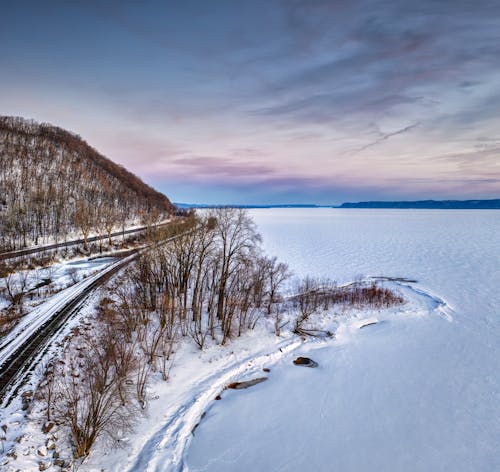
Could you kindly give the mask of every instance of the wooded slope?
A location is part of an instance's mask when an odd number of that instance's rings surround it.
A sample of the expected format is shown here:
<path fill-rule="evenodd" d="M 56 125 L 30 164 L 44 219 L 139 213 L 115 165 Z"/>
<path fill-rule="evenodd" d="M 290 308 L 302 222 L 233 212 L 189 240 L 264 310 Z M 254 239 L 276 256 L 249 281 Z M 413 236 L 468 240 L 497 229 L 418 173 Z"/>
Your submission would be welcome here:
<path fill-rule="evenodd" d="M 0 116 L 0 250 L 16 249 L 28 245 L 64 240 L 68 235 L 77 233 L 84 237 L 91 233 L 102 234 L 140 222 L 147 224 L 164 219 L 174 212 L 175 208 L 165 196 L 144 183 L 135 175 L 100 154 L 77 135 L 48 124 L 41 124 L 21 118 Z"/>

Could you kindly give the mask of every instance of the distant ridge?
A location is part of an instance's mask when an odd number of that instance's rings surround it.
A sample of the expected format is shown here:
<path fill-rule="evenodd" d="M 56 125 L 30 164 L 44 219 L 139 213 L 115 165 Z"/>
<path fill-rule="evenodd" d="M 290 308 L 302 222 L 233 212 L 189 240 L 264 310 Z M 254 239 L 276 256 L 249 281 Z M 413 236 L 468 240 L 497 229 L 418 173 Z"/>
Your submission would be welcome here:
<path fill-rule="evenodd" d="M 433 200 L 411 201 L 370 201 L 353 203 L 349 202 L 344 203 L 339 206 L 333 205 L 303 204 L 271 204 L 267 205 L 237 204 L 208 204 L 186 203 L 174 203 L 178 208 L 185 209 L 206 209 L 227 207 L 253 209 L 292 208 L 335 208 L 346 209 L 350 208 L 381 209 L 500 209 L 500 199 L 492 199 L 488 200 Z"/>
<path fill-rule="evenodd" d="M 327 206 L 318 205 L 314 204 L 280 204 L 258 205 L 246 204 L 248 205 L 236 204 L 207 204 L 187 203 L 183 203 L 175 202 L 174 204 L 177 208 L 186 209 L 203 209 L 231 207 L 233 208 L 256 209 L 261 208 L 265 209 L 266 208 L 321 208 L 326 207 L 331 208 L 331 205 Z"/>
<path fill-rule="evenodd" d="M 337 208 L 353 208 L 406 209 L 500 209 L 500 199 L 492 199 L 490 200 L 433 200 L 411 201 L 372 201 L 353 203 L 344 203 Z"/>

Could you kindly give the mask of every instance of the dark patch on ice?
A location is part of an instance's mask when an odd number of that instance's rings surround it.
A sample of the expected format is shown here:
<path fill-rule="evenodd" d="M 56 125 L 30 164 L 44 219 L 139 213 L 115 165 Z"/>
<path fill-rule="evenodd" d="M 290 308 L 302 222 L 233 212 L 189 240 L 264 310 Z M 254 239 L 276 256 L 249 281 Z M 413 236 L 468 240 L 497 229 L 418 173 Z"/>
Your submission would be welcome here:
<path fill-rule="evenodd" d="M 259 377 L 261 378 L 256 378 L 251 380 L 238 382 L 233 382 L 227 385 L 225 389 L 233 389 L 237 390 L 244 389 L 251 387 L 267 380 L 269 378 L 265 377 Z"/>
<path fill-rule="evenodd" d="M 382 321 L 378 321 L 372 322 L 367 323 L 360 326 L 359 329 L 370 327 L 370 330 L 379 328 L 387 323 L 387 321 L 383 320 Z"/>
<path fill-rule="evenodd" d="M 298 357 L 293 361 L 294 365 L 302 366 L 307 367 L 313 368 L 318 367 L 318 363 L 309 358 L 305 357 Z"/>
<path fill-rule="evenodd" d="M 375 322 L 370 322 L 362 325 L 358 328 L 361 329 L 362 329 L 366 327 L 378 324 L 378 321 L 373 321 Z"/>

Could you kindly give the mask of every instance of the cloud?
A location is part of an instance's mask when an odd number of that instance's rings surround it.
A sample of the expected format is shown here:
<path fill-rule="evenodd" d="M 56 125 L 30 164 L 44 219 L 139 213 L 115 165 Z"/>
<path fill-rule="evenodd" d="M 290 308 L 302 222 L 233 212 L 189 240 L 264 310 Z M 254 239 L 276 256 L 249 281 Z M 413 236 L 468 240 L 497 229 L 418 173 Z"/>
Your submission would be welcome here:
<path fill-rule="evenodd" d="M 400 135 L 408 132 L 421 124 L 418 122 L 393 132 L 384 134 L 378 139 L 361 147 L 361 148 L 352 151 L 351 156 L 356 155 L 362 152 L 367 149 L 377 145 L 391 138 L 392 137 Z"/>
<path fill-rule="evenodd" d="M 246 160 L 236 160 L 229 157 L 205 156 L 194 156 L 190 155 L 185 157 L 170 159 L 162 164 L 162 172 L 171 179 L 173 178 L 180 179 L 186 182 L 196 182 L 217 183 L 223 185 L 228 185 L 246 183 L 254 184 L 263 181 L 278 177 L 280 174 L 279 168 L 275 166 Z"/>
<path fill-rule="evenodd" d="M 498 191 L 499 172 L 500 32 L 500 1 L 491 0 L 257 0 L 250 2 L 219 1 L 157 2 L 59 2 L 54 9 L 29 0 L 22 8 L 11 3 L 2 10 L 0 36 L 10 43 L 3 56 L 5 73 L 0 76 L 0 105 L 8 112 L 19 112 L 75 130 L 101 151 L 147 179 L 199 192 L 246 198 L 281 198 L 312 199 L 359 198 L 430 195 L 461 192 L 483 194 Z"/>

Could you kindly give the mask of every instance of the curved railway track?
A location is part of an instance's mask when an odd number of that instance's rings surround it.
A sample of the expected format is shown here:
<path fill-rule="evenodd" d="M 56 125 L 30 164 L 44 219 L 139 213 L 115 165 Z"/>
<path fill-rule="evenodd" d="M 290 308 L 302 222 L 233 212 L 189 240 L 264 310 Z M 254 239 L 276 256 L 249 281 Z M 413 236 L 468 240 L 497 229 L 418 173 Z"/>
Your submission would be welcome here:
<path fill-rule="evenodd" d="M 133 261 L 144 251 L 166 244 L 171 241 L 183 236 L 197 229 L 193 228 L 146 247 L 134 249 L 121 255 L 124 259 L 107 268 L 91 282 L 58 307 L 51 316 L 30 333 L 29 329 L 25 340 L 12 350 L 7 358 L 1 355 L 14 341 L 14 339 L 4 343 L 0 348 L 0 407 L 6 407 L 17 394 L 31 373 L 36 367 L 49 347 L 51 339 L 62 329 L 65 324 L 84 304 L 91 294 L 127 265 Z"/>
<path fill-rule="evenodd" d="M 184 235 L 196 229 L 187 229 L 189 230 L 142 248 L 134 249 L 121 255 L 124 259 L 107 268 L 91 282 L 57 308 L 51 316 L 28 335 L 25 340 L 9 353 L 7 358 L 1 355 L 14 341 L 14 339 L 3 344 L 0 349 L 0 407 L 6 407 L 17 394 L 31 373 L 36 367 L 49 347 L 51 339 L 62 329 L 66 322 L 81 308 L 92 293 L 98 288 L 104 284 L 119 271 L 134 260 L 144 251 L 161 246 Z"/>
<path fill-rule="evenodd" d="M 94 280 L 86 287 L 72 297 L 35 331 L 3 361 L 0 367 L 0 403 L 2 407 L 6 407 L 16 395 L 29 374 L 36 368 L 37 363 L 36 359 L 48 346 L 50 339 L 61 330 L 67 320 L 76 314 L 91 294 L 125 266 L 137 258 L 138 250 L 136 254 L 120 262 Z M 3 347 L 8 347 L 10 343 Z"/>

